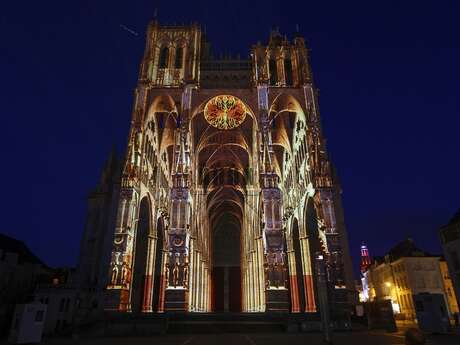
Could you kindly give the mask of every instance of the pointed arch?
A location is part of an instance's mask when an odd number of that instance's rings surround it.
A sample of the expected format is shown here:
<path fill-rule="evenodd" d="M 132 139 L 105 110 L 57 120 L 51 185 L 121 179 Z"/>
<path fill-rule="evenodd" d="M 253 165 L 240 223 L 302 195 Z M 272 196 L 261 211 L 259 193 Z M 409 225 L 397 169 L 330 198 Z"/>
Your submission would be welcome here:
<path fill-rule="evenodd" d="M 292 222 L 291 231 L 291 236 L 292 246 L 294 257 L 294 262 L 292 266 L 296 267 L 295 268 L 295 274 L 291 271 L 291 297 L 292 301 L 291 303 L 293 307 L 293 312 L 304 312 L 306 307 L 306 294 L 304 280 L 304 272 L 302 258 L 301 240 L 300 239 L 299 224 L 297 218 L 294 218 Z"/>
<path fill-rule="evenodd" d="M 139 313 L 144 311 L 144 302 L 148 297 L 149 293 L 148 288 L 148 279 L 146 279 L 148 272 L 149 242 L 149 236 L 152 230 L 151 226 L 152 222 L 151 217 L 151 203 L 148 196 L 144 196 L 141 200 L 139 208 L 139 215 L 135 235 L 134 258 L 133 274 L 131 286 L 131 308 L 134 313 Z"/>

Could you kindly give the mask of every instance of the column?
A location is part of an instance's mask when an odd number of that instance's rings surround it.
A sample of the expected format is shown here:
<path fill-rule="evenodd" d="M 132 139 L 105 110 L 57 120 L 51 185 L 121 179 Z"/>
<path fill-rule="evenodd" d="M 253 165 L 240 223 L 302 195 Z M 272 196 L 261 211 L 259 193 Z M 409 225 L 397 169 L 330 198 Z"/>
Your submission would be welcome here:
<path fill-rule="evenodd" d="M 152 312 L 153 290 L 153 273 L 155 265 L 155 256 L 156 242 L 158 239 L 150 234 L 148 236 L 148 252 L 147 259 L 146 272 L 144 281 L 143 296 L 142 312 Z"/>
<path fill-rule="evenodd" d="M 304 274 L 304 280 L 305 294 L 306 306 L 305 312 L 316 312 L 316 303 L 315 298 L 313 278 L 313 274 L 311 262 L 311 256 L 309 246 L 309 238 L 301 238 L 302 259 Z"/>

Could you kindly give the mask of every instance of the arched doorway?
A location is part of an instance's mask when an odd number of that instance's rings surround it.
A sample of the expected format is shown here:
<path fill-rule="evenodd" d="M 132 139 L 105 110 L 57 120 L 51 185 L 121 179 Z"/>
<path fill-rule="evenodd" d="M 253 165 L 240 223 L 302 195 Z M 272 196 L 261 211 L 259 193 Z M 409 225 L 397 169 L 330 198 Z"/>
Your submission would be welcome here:
<path fill-rule="evenodd" d="M 146 196 L 142 200 L 140 205 L 139 216 L 135 239 L 134 263 L 132 280 L 131 301 L 131 310 L 136 313 L 141 312 L 145 292 L 144 290 L 146 274 L 146 269 L 148 254 L 148 236 L 151 228 L 150 215 L 150 204 Z"/>
<path fill-rule="evenodd" d="M 161 296 L 162 290 L 161 286 L 162 282 L 161 277 L 162 277 L 163 257 L 164 230 L 163 223 L 162 219 L 160 217 L 157 222 L 156 231 L 157 236 L 155 252 L 154 282 L 153 285 L 153 301 L 152 310 L 155 312 L 160 311 Z"/>
<path fill-rule="evenodd" d="M 292 232 L 292 240 L 295 260 L 296 278 L 298 293 L 299 304 L 299 308 L 300 312 L 304 312 L 306 304 L 305 297 L 304 275 L 302 261 L 301 248 L 300 243 L 299 228 L 297 219 L 295 218 L 293 223 Z"/>
<path fill-rule="evenodd" d="M 241 234 L 239 220 L 232 214 L 224 213 L 217 219 L 216 224 L 213 229 L 213 268 L 212 273 L 213 289 L 212 293 L 213 299 L 213 311 L 218 312 L 241 312 L 241 268 L 240 259 L 241 255 L 240 248 L 240 240 Z"/>

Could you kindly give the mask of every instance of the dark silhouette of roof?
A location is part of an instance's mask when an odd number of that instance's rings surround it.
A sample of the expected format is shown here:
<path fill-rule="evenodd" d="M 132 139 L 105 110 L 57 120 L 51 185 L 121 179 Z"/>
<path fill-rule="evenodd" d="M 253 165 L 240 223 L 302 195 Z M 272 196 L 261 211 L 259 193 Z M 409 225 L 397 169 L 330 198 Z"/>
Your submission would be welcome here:
<path fill-rule="evenodd" d="M 459 209 L 450 220 L 448 224 L 446 225 L 451 225 L 453 224 L 460 223 L 460 209 Z"/>
<path fill-rule="evenodd" d="M 383 256 L 374 256 L 372 260 L 372 263 L 378 265 L 382 263 L 384 263 L 385 259 Z"/>
<path fill-rule="evenodd" d="M 18 240 L 3 234 L 0 234 L 0 248 L 3 252 L 3 256 L 7 253 L 14 253 L 18 254 L 18 263 L 26 263 L 37 264 L 47 267 L 38 257 L 33 254 L 23 241 Z"/>
<path fill-rule="evenodd" d="M 393 248 L 392 247 L 389 251 L 385 256 L 375 256 L 372 261 L 374 265 L 378 265 L 382 264 L 386 262 L 393 262 L 401 258 L 406 257 L 439 257 L 442 255 L 434 255 L 423 250 L 417 247 L 414 242 L 412 238 L 408 238 L 396 244 Z"/>
<path fill-rule="evenodd" d="M 400 242 L 389 251 L 388 254 L 390 261 L 394 261 L 402 257 L 411 257 L 430 256 L 434 256 L 429 253 L 420 249 L 416 246 L 412 238 L 408 238 Z"/>

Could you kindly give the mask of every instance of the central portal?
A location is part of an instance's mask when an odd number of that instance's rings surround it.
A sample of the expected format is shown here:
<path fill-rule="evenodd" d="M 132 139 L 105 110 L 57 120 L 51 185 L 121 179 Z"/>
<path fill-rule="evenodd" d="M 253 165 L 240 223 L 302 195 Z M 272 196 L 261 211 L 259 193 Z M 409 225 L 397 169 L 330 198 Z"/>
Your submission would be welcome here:
<path fill-rule="evenodd" d="M 196 219 L 198 234 L 203 233 L 202 254 L 198 252 L 199 243 L 194 243 L 198 258 L 193 265 L 200 267 L 202 257 L 206 260 L 206 281 L 199 275 L 198 282 L 204 282 L 206 290 L 206 309 L 192 297 L 192 304 L 190 309 L 203 310 L 219 313 L 236 313 L 249 311 L 248 300 L 260 286 L 249 285 L 247 281 L 252 280 L 254 268 L 248 269 L 247 258 L 250 257 L 249 250 L 253 250 L 256 246 L 253 236 L 253 229 L 249 229 L 252 220 L 247 216 L 257 214 L 255 199 L 257 192 L 250 192 L 256 179 L 252 175 L 254 159 L 252 153 L 257 147 L 255 143 L 257 122 L 246 104 L 235 96 L 223 94 L 215 96 L 202 103 L 192 122 L 193 143 L 195 144 L 196 169 L 198 188 L 196 207 L 202 211 Z M 194 280 L 193 293 L 200 299 L 201 287 Z M 252 209 L 249 205 L 250 200 Z"/>
<path fill-rule="evenodd" d="M 241 276 L 240 253 L 240 238 L 241 234 L 239 221 L 235 216 L 228 214 L 223 214 L 217 222 L 213 232 L 213 259 L 212 282 L 213 289 L 212 293 L 213 299 L 213 308 L 214 312 L 241 312 Z"/>

